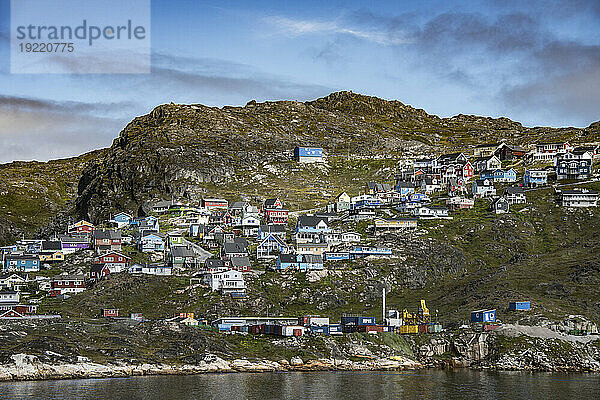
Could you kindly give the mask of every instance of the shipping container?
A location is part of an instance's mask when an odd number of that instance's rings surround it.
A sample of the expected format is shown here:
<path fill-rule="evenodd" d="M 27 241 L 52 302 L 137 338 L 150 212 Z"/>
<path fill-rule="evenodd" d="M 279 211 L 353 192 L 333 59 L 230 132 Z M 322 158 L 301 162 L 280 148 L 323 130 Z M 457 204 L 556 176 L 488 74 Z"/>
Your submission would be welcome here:
<path fill-rule="evenodd" d="M 400 333 L 403 334 L 415 334 L 419 332 L 419 329 L 417 325 L 404 325 L 400 327 Z"/>
<path fill-rule="evenodd" d="M 509 305 L 509 309 L 514 311 L 521 310 L 530 310 L 531 306 L 529 301 L 518 301 L 516 302 L 510 302 Z"/>
<path fill-rule="evenodd" d="M 297 325 L 286 325 L 282 326 L 282 336 L 287 336 L 285 337 L 294 336 L 302 336 L 305 330 L 305 327 Z"/>
<path fill-rule="evenodd" d="M 341 320 L 342 325 L 358 325 L 358 317 L 356 316 L 343 316 L 342 315 Z"/>
<path fill-rule="evenodd" d="M 496 311 L 495 309 L 493 310 L 480 310 L 471 312 L 471 322 L 495 322 L 496 318 Z"/>
<path fill-rule="evenodd" d="M 491 331 L 495 330 L 501 326 L 497 324 L 487 324 L 485 325 L 484 326 L 484 331 Z"/>
<path fill-rule="evenodd" d="M 305 316 L 303 317 L 299 317 L 298 320 L 298 325 L 307 326 L 325 326 L 329 325 L 329 318 L 327 317 L 309 316 Z"/>
<path fill-rule="evenodd" d="M 316 334 L 329 335 L 329 326 L 318 326 L 314 325 L 310 327 L 310 329 L 311 333 Z"/>
<path fill-rule="evenodd" d="M 426 324 L 422 324 L 418 325 L 418 332 L 421 333 L 427 333 L 427 329 L 428 325 Z"/>
<path fill-rule="evenodd" d="M 231 331 L 231 325 L 229 324 L 218 324 L 218 330 L 222 332 Z"/>
<path fill-rule="evenodd" d="M 358 317 L 358 321 L 357 325 L 376 325 L 376 318 L 374 317 Z"/>

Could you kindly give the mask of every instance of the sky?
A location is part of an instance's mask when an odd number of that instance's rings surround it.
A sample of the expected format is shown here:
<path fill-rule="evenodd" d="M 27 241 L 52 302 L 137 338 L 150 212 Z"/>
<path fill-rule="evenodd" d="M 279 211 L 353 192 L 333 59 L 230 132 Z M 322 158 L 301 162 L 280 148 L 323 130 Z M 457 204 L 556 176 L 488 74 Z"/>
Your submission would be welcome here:
<path fill-rule="evenodd" d="M 10 74 L 10 0 L 0 0 L 0 164 L 17 160 L 45 160 L 72 156 L 109 145 L 130 120 L 164 103 L 199 103 L 211 106 L 243 105 L 252 100 L 311 100 L 341 89 L 396 100 L 446 118 L 461 113 L 496 117 L 505 116 L 529 126 L 586 126 L 600 119 L 600 0 L 385 1 L 324 0 L 284 1 L 211 1 L 153 0 L 151 4 L 151 69 L 149 74 Z M 57 13 L 69 13 L 57 7 Z"/>

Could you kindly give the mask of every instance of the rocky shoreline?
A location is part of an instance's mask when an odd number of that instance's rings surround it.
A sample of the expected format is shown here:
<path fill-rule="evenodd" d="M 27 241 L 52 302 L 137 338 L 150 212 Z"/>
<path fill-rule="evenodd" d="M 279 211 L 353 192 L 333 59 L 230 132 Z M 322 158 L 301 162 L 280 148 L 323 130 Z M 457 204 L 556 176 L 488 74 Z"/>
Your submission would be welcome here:
<path fill-rule="evenodd" d="M 294 357 L 290 360 L 282 360 L 278 361 L 241 359 L 225 360 L 214 355 L 207 355 L 196 365 L 140 364 L 133 365 L 124 363 L 116 364 L 104 364 L 94 363 L 82 358 L 80 362 L 52 364 L 40 361 L 36 356 L 21 354 L 16 354 L 11 357 L 12 363 L 0 366 L 0 381 L 53 380 L 72 379 L 112 378 L 123 377 L 157 375 L 189 375 L 207 373 L 270 372 L 345 371 L 355 371 L 412 370 L 424 368 L 422 364 L 407 358 L 389 359 L 377 359 L 361 361 L 355 361 L 336 359 L 323 359 L 302 361 L 299 357 Z"/>

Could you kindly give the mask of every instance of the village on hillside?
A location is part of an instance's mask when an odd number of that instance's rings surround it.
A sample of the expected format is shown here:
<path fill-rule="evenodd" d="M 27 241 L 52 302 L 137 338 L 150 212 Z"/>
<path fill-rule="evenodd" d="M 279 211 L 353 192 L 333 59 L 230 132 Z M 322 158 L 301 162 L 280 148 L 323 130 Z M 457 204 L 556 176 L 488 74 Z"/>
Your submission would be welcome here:
<path fill-rule="evenodd" d="M 552 188 L 557 204 L 566 208 L 597 207 L 598 192 L 586 188 L 586 183 L 593 181 L 593 165 L 600 153 L 600 145 L 573 146 L 568 143 L 538 143 L 528 149 L 502 142 L 475 146 L 464 151 L 427 158 L 400 160 L 395 182 L 365 182 L 362 193 L 340 193 L 323 208 L 315 210 L 289 210 L 280 198 L 267 198 L 259 204 L 237 199 L 205 197 L 197 204 L 189 204 L 178 199 L 155 199 L 149 215 L 136 215 L 130 210 L 122 210 L 103 221 L 76 221 L 48 238 L 24 237 L 16 243 L 0 248 L 0 319 L 11 320 L 62 317 L 58 315 L 38 313 L 38 306 L 48 298 L 60 301 L 76 296 L 116 274 L 178 276 L 188 279 L 190 286 L 199 285 L 219 294 L 243 301 L 247 292 L 246 276 L 270 269 L 279 273 L 320 271 L 364 258 L 390 258 L 394 250 L 381 244 L 378 238 L 383 234 L 403 235 L 416 230 L 427 220 L 452 219 L 462 211 L 484 203 L 491 214 L 518 212 L 526 208 L 530 191 Z M 163 318 L 193 326 L 213 326 L 218 330 L 293 336 L 307 334 L 340 334 L 351 332 L 433 333 L 443 330 L 439 317 L 430 312 L 424 300 L 413 310 L 386 310 L 385 293 L 382 319 L 371 316 L 347 315 L 338 323 L 330 323 L 329 316 L 238 316 L 224 315 L 212 322 L 189 310 L 180 310 Z M 294 150 L 294 161 L 305 164 L 328 162 L 323 148 L 298 146 Z M 481 324 L 482 329 L 495 329 L 496 309 L 472 310 L 471 322 Z M 134 310 L 98 308 L 98 317 L 144 320 L 145 316 Z M 87 260 L 85 274 L 73 274 L 62 271 L 57 266 L 76 258 Z M 525 311 L 532 307 L 528 299 L 516 299 L 509 307 L 516 311 Z"/>

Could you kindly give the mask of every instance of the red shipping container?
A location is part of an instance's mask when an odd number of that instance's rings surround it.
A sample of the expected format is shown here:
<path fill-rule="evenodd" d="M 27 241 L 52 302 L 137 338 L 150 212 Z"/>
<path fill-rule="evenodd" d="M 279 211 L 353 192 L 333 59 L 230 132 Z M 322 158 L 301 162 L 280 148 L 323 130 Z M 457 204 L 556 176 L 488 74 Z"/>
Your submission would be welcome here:
<path fill-rule="evenodd" d="M 418 329 L 419 331 L 419 333 L 427 333 L 427 325 L 425 324 L 420 324 Z"/>

